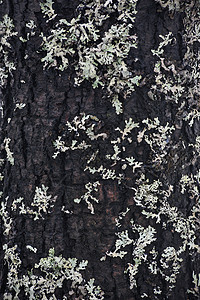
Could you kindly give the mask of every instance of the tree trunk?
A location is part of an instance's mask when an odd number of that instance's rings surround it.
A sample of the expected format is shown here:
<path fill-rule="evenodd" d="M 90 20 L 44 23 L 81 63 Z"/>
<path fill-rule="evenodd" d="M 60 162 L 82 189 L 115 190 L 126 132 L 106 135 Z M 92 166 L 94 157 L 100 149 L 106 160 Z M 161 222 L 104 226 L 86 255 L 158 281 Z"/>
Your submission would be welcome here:
<path fill-rule="evenodd" d="M 2 0 L 0 6 L 0 76 L 2 112 L 1 117 L 1 206 L 0 299 L 159 299 L 200 299 L 199 290 L 200 282 L 199 259 L 200 173 L 199 169 L 200 131 L 199 87 L 200 81 L 199 62 L 200 10 L 199 1 L 157 0 L 66 1 L 62 0 L 31 1 Z"/>

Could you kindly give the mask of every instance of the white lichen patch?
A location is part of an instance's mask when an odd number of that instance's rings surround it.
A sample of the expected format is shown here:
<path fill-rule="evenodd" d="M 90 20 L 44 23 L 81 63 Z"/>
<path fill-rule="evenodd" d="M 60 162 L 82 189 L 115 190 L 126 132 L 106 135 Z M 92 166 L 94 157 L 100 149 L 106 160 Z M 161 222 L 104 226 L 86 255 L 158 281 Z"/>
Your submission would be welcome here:
<path fill-rule="evenodd" d="M 16 103 L 15 110 L 17 109 L 21 110 L 22 109 L 27 105 L 24 103 Z"/>
<path fill-rule="evenodd" d="M 14 27 L 13 20 L 6 14 L 4 16 L 2 21 L 0 21 L 0 31 L 1 35 L 0 42 L 0 54 L 2 58 L 1 57 L 0 68 L 0 87 L 3 87 L 6 83 L 8 77 L 15 69 L 16 71 L 16 67 L 13 61 L 9 59 L 9 51 L 10 53 L 12 46 L 11 48 L 10 40 L 12 37 L 17 35 L 17 33 L 14 29 Z"/>
<path fill-rule="evenodd" d="M 0 213 L 0 217 L 1 217 L 4 229 L 3 233 L 5 236 L 9 236 L 11 234 L 13 227 L 13 219 L 11 218 L 9 213 L 7 209 L 7 203 L 9 198 L 7 196 L 6 199 L 3 201 L 1 201 Z"/>
<path fill-rule="evenodd" d="M 37 248 L 35 247 L 30 246 L 32 245 L 27 245 L 26 248 L 31 251 L 35 253 L 37 252 Z"/>
<path fill-rule="evenodd" d="M 117 114 L 123 113 L 122 104 L 119 95 L 125 98 L 135 90 L 135 86 L 139 85 L 141 75 L 134 75 L 124 60 L 127 58 L 131 48 L 137 48 L 137 36 L 130 34 L 132 28 L 135 20 L 137 0 L 131 1 L 124 1 L 118 0 L 116 4 L 112 1 L 107 1 L 103 4 L 98 1 L 89 1 L 86 6 L 78 5 L 77 11 L 85 9 L 84 20 L 80 14 L 69 21 L 65 19 L 60 19 L 50 31 L 48 35 L 41 34 L 42 40 L 42 50 L 46 51 L 46 56 L 41 59 L 44 64 L 44 68 L 53 67 L 63 71 L 69 67 L 70 61 L 73 61 L 76 72 L 75 84 L 79 85 L 85 80 L 91 81 L 93 88 L 101 87 L 105 89 L 107 95 L 115 109 Z M 47 19 L 47 22 L 56 17 L 53 7 L 53 0 L 49 0 L 41 3 L 42 12 Z M 112 12 L 118 13 L 118 17 L 115 24 L 112 25 L 101 38 L 100 30 L 108 16 Z"/>
<path fill-rule="evenodd" d="M 51 0 L 45 0 L 42 2 L 40 2 L 40 6 L 43 14 L 44 14 L 45 17 L 47 17 L 47 22 L 55 18 L 58 15 L 56 15 L 54 10 L 53 7 L 54 2 Z"/>
<path fill-rule="evenodd" d="M 22 284 L 22 280 L 19 276 L 19 271 L 22 264 L 22 262 L 20 258 L 17 245 L 15 245 L 12 247 L 10 247 L 6 244 L 3 245 L 4 255 L 4 262 L 6 262 L 8 266 L 7 281 L 7 286 L 8 292 L 4 293 L 3 298 L 9 300 L 13 299 L 13 294 L 14 294 L 15 299 L 19 299 L 18 295 L 19 295 L 21 288 Z M 12 295 L 11 291 L 14 291 Z"/>
<path fill-rule="evenodd" d="M 7 158 L 7 160 L 11 163 L 9 164 L 14 165 L 14 158 L 13 153 L 10 149 L 10 145 L 11 139 L 9 138 L 5 138 L 4 141 L 4 148 L 6 152 Z"/>
<path fill-rule="evenodd" d="M 88 207 L 88 208 L 91 212 L 91 214 L 94 214 L 94 207 L 92 203 L 91 204 L 91 200 L 97 203 L 100 201 L 95 197 L 91 194 L 98 191 L 98 186 L 101 184 L 99 183 L 101 182 L 97 181 L 93 183 L 90 183 L 90 182 L 85 185 L 85 190 L 86 188 L 87 192 L 79 198 L 75 198 L 74 201 L 76 203 L 80 203 L 82 200 L 85 201 Z"/>
<path fill-rule="evenodd" d="M 170 61 L 169 58 L 165 57 L 165 48 L 172 44 L 176 41 L 171 32 L 164 36 L 159 34 L 161 41 L 157 49 L 151 50 L 154 56 L 158 57 L 160 59 L 156 63 L 154 68 L 155 76 L 155 84 L 151 85 L 151 90 L 148 94 L 151 99 L 156 100 L 157 96 L 161 94 L 165 95 L 165 99 L 169 101 L 173 101 L 177 103 L 182 96 L 185 91 L 185 88 L 183 84 L 183 75 L 177 68 L 174 62 Z"/>
<path fill-rule="evenodd" d="M 20 202 L 19 211 L 20 214 L 27 214 L 34 217 L 34 220 L 37 220 L 41 218 L 43 219 L 45 214 L 50 212 L 53 207 L 57 197 L 52 197 L 52 195 L 48 195 L 47 193 L 48 187 L 45 187 L 43 184 L 41 188 L 37 187 L 36 186 L 34 197 L 30 207 L 26 206 L 25 206 L 24 202 Z"/>
<path fill-rule="evenodd" d="M 121 133 L 121 137 L 123 141 L 131 132 L 134 128 L 139 128 L 139 123 L 135 123 L 133 119 L 131 118 L 128 119 L 130 120 L 125 120 L 125 126 L 123 130 L 118 127 L 115 130 L 120 132 Z"/>
<path fill-rule="evenodd" d="M 171 11 L 180 10 L 181 4 L 181 0 L 154 0 L 157 2 L 164 8 L 168 8 L 170 12 Z"/>
<path fill-rule="evenodd" d="M 191 293 L 197 297 L 199 297 L 200 293 L 199 289 L 200 285 L 200 272 L 199 274 L 195 274 L 194 270 L 192 274 L 194 287 L 195 288 L 187 290 L 188 294 Z"/>
<path fill-rule="evenodd" d="M 107 256 L 116 257 L 118 257 L 123 258 L 127 253 L 127 251 L 121 251 L 121 248 L 123 248 L 130 244 L 132 244 L 134 242 L 133 240 L 129 238 L 128 234 L 128 230 L 127 230 L 120 232 L 116 233 L 116 234 L 118 238 L 115 242 L 115 250 L 113 251 L 108 252 L 107 250 L 106 254 Z"/>
<path fill-rule="evenodd" d="M 56 299 L 55 292 L 57 288 L 62 288 L 64 281 L 69 281 L 71 284 L 71 290 L 65 295 L 63 299 L 68 299 L 69 296 L 76 295 L 76 291 L 83 296 L 87 296 L 91 300 L 104 299 L 104 294 L 99 286 L 94 285 L 94 277 L 87 282 L 83 277 L 81 272 L 86 269 L 88 262 L 89 261 L 83 260 L 78 263 L 77 258 L 70 258 L 66 259 L 61 256 L 55 256 L 55 252 L 54 248 L 49 249 L 49 253 L 47 257 L 41 258 L 38 264 L 36 263 L 30 272 L 26 274 L 21 274 L 20 270 L 22 263 L 17 250 L 17 245 L 9 248 L 6 244 L 3 246 L 4 252 L 4 259 L 8 266 L 7 285 L 7 290 L 4 294 L 4 299 L 20 299 L 18 296 L 21 290 L 23 289 L 28 300 L 29 299 Z M 35 253 L 37 249 L 30 246 L 26 247 Z M 42 273 L 41 275 L 35 275 L 39 269 Z"/>
<path fill-rule="evenodd" d="M 133 289 L 135 285 L 136 286 L 137 286 L 136 275 L 138 273 L 140 265 L 147 260 L 147 255 L 145 252 L 145 248 L 150 244 L 155 241 L 156 241 L 156 236 L 155 238 L 156 231 L 153 227 L 149 225 L 147 228 L 142 227 L 144 226 L 134 224 L 134 222 L 132 222 L 132 228 L 133 232 L 137 232 L 139 235 L 138 239 L 135 240 L 133 244 L 133 249 L 134 249 L 132 253 L 133 263 L 129 263 L 127 270 L 126 268 L 126 273 L 128 273 L 130 282 L 130 289 Z"/>
<path fill-rule="evenodd" d="M 175 129 L 174 125 L 170 126 L 168 122 L 164 126 L 160 124 L 160 122 L 158 118 L 154 118 L 153 120 L 147 119 L 143 120 L 142 122 L 145 126 L 143 130 L 138 133 L 138 138 L 137 136 L 138 143 L 142 143 L 141 142 L 143 139 L 150 147 L 151 148 L 153 157 L 152 162 L 158 164 L 166 163 L 165 159 L 164 159 L 167 154 L 168 146 L 169 144 L 170 146 L 170 140 L 173 133 Z"/>
<path fill-rule="evenodd" d="M 170 246 L 170 247 L 165 248 L 163 252 L 162 253 L 160 261 L 161 266 L 160 271 L 161 274 L 168 283 L 169 281 L 169 288 L 171 289 L 175 287 L 176 279 L 178 273 L 179 273 L 183 259 L 179 257 L 178 252 L 175 248 Z"/>

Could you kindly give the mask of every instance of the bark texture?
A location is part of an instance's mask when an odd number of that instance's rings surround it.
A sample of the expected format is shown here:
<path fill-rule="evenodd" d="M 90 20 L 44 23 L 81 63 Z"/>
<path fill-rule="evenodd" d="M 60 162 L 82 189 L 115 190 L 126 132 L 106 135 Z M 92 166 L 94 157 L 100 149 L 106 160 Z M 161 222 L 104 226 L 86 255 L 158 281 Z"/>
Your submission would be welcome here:
<path fill-rule="evenodd" d="M 36 298 L 31 298 L 22 285 L 18 294 L 7 281 L 12 259 L 5 256 L 5 245 L 11 248 L 17 245 L 14 253 L 20 257 L 21 263 L 17 275 L 19 279 L 35 266 L 43 258 L 48 256 L 49 249 L 54 248 L 56 256 L 89 261 L 86 269 L 80 272 L 87 283 L 92 277 L 104 293 L 103 298 L 93 297 L 88 293 L 82 296 L 76 285 L 71 294 L 71 280 L 65 280 L 62 287 L 55 289 L 55 298 L 46 292 L 47 299 L 115 299 L 137 300 L 145 298 L 150 299 L 168 299 L 173 300 L 200 299 L 198 283 L 194 280 L 199 276 L 199 183 L 199 151 L 197 138 L 199 134 L 199 92 L 194 88 L 198 83 L 198 72 L 192 75 L 199 52 L 199 37 L 189 41 L 186 30 L 190 25 L 190 18 L 199 19 L 199 2 L 186 3 L 179 9 L 170 10 L 154 0 L 138 0 L 136 17 L 134 25 L 129 34 L 137 34 L 137 48 L 132 47 L 125 61 L 132 73 L 141 77 L 140 83 L 126 99 L 120 95 L 123 105 L 123 113 L 117 114 L 110 101 L 107 92 L 100 86 L 94 89 L 90 80 L 84 80 L 78 87 L 73 83 L 76 75 L 73 59 L 69 57 L 70 65 L 62 72 L 53 67 L 45 68 L 41 60 L 47 53 L 41 49 L 42 39 L 41 32 L 48 35 L 60 18 L 69 21 L 77 16 L 77 6 L 83 3 L 83 14 L 86 1 L 56 0 L 52 7 L 58 16 L 48 22 L 37 0 L 4 0 L 0 5 L 1 20 L 7 14 L 13 21 L 14 29 L 18 34 L 10 38 L 9 60 L 15 62 L 16 68 L 8 77 L 1 89 L 3 112 L 1 123 L 1 156 L 4 161 L 2 165 L 2 202 L 8 215 L 1 209 L 1 234 L 0 299 L 44 299 L 42 293 L 38 293 Z M 20 213 L 20 207 L 13 209 L 13 200 L 22 197 L 25 207 L 31 207 L 37 187 L 41 189 L 42 185 L 49 188 L 47 194 L 56 199 L 36 220 L 34 213 Z M 52 157 L 56 151 L 53 143 L 60 137 L 68 148 L 75 139 L 79 145 L 83 140 L 91 146 L 83 149 L 60 151 L 56 158 Z M 90 115 L 83 125 L 87 128 L 93 127 L 93 140 L 80 128 L 75 132 L 65 125 L 76 117 L 80 120 Z M 73 202 L 88 191 L 86 184 L 99 182 L 96 189 L 90 193 L 98 202 L 89 197 L 89 202 L 93 204 L 94 215 L 83 197 L 80 203 Z M 164 54 L 154 55 L 151 50 L 156 50 L 162 41 L 161 35 L 166 37 L 170 31 L 174 37 L 164 48 Z M 101 37 L 117 20 L 117 13 L 111 12 L 110 16 L 100 28 Z M 163 86 L 169 78 L 170 84 L 165 89 L 159 84 L 155 67 L 156 61 L 160 61 Z M 139 124 L 124 136 L 116 128 L 124 129 L 129 119 Z M 29 31 L 25 25 L 32 20 L 35 24 L 34 33 L 27 42 L 22 42 L 19 37 L 26 38 Z M 130 242 L 123 241 L 115 253 L 115 243 L 121 232 L 127 232 Z M 156 232 L 149 243 L 144 230 L 152 227 Z M 142 164 L 133 171 L 132 166 L 126 159 L 131 157 Z M 115 170 L 115 175 L 105 177 L 100 169 L 101 165 L 108 170 Z M 158 118 L 161 124 L 150 126 L 142 120 Z M 138 263 L 138 268 L 134 276 L 137 284 L 131 287 L 131 271 Z M 113 145 L 117 145 L 120 152 L 113 161 L 114 150 Z M 180 86 L 185 89 L 179 94 L 173 90 L 173 86 Z M 12 219 L 11 229 L 5 234 L 9 218 Z M 13 154 L 14 164 L 10 163 L 8 147 Z M 36 253 L 27 248 L 27 244 L 37 248 Z M 85 163 L 96 153 L 96 158 L 89 164 Z M 87 165 L 100 171 L 93 172 L 87 169 Z M 122 258 L 116 255 L 121 251 L 126 251 Z M 189 47 L 193 49 L 193 58 L 189 56 Z M 26 105 L 21 109 L 15 106 L 20 103 Z M 6 138 L 10 139 L 9 145 L 6 149 Z M 143 137 L 139 141 L 138 134 L 143 132 Z M 150 265 L 155 266 L 154 273 L 150 269 Z M 40 275 L 42 271 L 36 270 L 34 274 Z M 143 249 L 141 256 L 135 252 Z M 155 257 L 152 253 L 153 246 L 156 252 Z M 159 186 L 149 187 L 156 182 Z M 182 180 L 183 174 L 189 177 Z M 188 226 L 184 237 L 183 231 Z M 139 240 L 144 232 L 144 239 Z M 2 60 L 6 58 L 1 52 Z M 172 279 L 175 275 L 173 283 L 167 276 Z M 167 124 L 172 129 L 166 129 Z"/>

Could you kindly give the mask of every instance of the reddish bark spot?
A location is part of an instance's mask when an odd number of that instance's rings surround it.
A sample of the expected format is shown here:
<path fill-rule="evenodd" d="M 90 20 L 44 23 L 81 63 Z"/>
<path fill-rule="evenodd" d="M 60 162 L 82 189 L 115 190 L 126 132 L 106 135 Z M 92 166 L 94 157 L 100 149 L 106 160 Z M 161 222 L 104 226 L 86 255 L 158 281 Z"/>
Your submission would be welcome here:
<path fill-rule="evenodd" d="M 118 194 L 117 187 L 117 186 L 116 185 L 111 187 L 109 186 L 108 185 L 106 189 L 107 195 L 108 200 L 109 198 L 109 202 L 113 202 L 117 201 L 118 203 L 119 199 L 118 195 L 119 196 Z"/>

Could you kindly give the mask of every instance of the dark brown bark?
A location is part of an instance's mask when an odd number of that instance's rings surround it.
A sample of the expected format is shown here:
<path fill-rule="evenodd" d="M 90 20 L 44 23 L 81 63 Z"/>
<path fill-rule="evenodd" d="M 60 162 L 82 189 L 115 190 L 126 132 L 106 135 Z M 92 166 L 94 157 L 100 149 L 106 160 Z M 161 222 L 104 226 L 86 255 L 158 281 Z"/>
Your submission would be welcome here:
<path fill-rule="evenodd" d="M 118 116 L 101 88 L 93 89 L 90 83 L 85 81 L 78 87 L 74 86 L 74 71 L 73 66 L 62 72 L 51 68 L 45 71 L 41 62 L 42 53 L 38 52 L 41 42 L 40 33 L 48 31 L 49 23 L 45 22 L 40 10 L 39 1 L 28 1 L 4 0 L 1 6 L 1 16 L 7 14 L 13 19 L 16 31 L 23 36 L 27 20 L 34 20 L 37 26 L 35 35 L 26 43 L 21 43 L 17 37 L 12 38 L 12 55 L 17 65 L 17 70 L 8 79 L 6 84 L 2 89 L 2 96 L 4 107 L 4 114 L 1 124 L 1 139 L 3 148 L 3 140 L 8 136 L 11 140 L 10 147 L 14 154 L 15 163 L 13 167 L 7 160 L 3 167 L 4 179 L 2 185 L 4 198 L 9 197 L 8 206 L 10 207 L 13 200 L 23 196 L 25 204 L 29 206 L 34 196 L 35 188 L 43 184 L 49 188 L 48 193 L 58 197 L 50 213 L 46 214 L 43 219 L 34 221 L 32 216 L 13 214 L 14 230 L 12 237 L 8 242 L 3 234 L 3 221 L 1 228 L 1 244 L 7 242 L 11 245 L 17 245 L 22 264 L 21 273 L 27 273 L 41 257 L 46 257 L 50 248 L 54 247 L 57 255 L 62 254 L 64 258 L 75 257 L 79 260 L 84 259 L 90 261 L 84 275 L 85 280 L 95 277 L 95 284 L 100 286 L 104 292 L 105 299 L 114 299 L 139 300 L 144 293 L 148 294 L 149 299 L 168 299 L 172 300 L 199 299 L 197 295 L 187 294 L 187 290 L 193 288 L 192 273 L 199 274 L 199 253 L 189 255 L 188 249 L 182 254 L 183 261 L 177 279 L 175 288 L 171 291 L 161 276 L 155 277 L 147 273 L 147 266 L 141 265 L 137 277 L 137 288 L 130 289 L 128 274 L 123 273 L 128 263 L 132 262 L 133 245 L 129 245 L 124 250 L 129 252 L 123 259 L 107 257 L 105 261 L 99 261 L 105 253 L 114 249 L 116 237 L 116 219 L 128 206 L 130 209 L 123 221 L 121 230 L 128 229 L 130 238 L 136 239 L 138 234 L 131 232 L 130 220 L 134 219 L 137 223 L 145 227 L 152 226 L 157 230 L 157 250 L 161 252 L 167 247 L 172 246 L 178 249 L 181 243 L 179 235 L 170 226 L 165 230 L 152 219 L 146 219 L 134 202 L 134 192 L 130 187 L 136 188 L 135 182 L 140 171 L 134 175 L 130 172 L 125 172 L 125 180 L 119 185 L 116 180 L 104 180 L 97 174 L 93 175 L 84 171 L 85 161 L 89 159 L 94 150 L 99 150 L 99 162 L 95 162 L 97 168 L 103 163 L 105 167 L 110 168 L 110 164 L 105 160 L 105 155 L 112 152 L 112 145 L 101 139 L 93 140 L 93 149 L 87 149 L 84 153 L 80 150 L 62 153 L 55 159 L 51 158 L 55 150 L 52 142 L 62 135 L 67 139 L 66 122 L 83 113 L 96 116 L 102 121 L 95 125 L 96 133 L 106 133 L 111 141 L 116 138 L 115 127 L 123 128 L 124 121 L 132 117 L 137 123 L 147 118 L 151 119 L 158 117 L 162 124 L 170 123 L 177 127 L 173 134 L 171 145 L 168 150 L 165 165 L 151 166 L 152 154 L 148 145 L 144 143 L 138 144 L 136 133 L 132 134 L 133 143 L 127 147 L 128 156 L 134 156 L 136 160 L 143 162 L 145 173 L 151 181 L 159 179 L 167 185 L 171 184 L 175 186 L 170 205 L 178 208 L 187 219 L 192 205 L 191 200 L 184 194 L 180 199 L 180 191 L 176 187 L 183 173 L 197 174 L 199 166 L 198 160 L 193 164 L 193 152 L 188 146 L 184 149 L 182 141 L 188 145 L 193 143 L 199 131 L 199 121 L 192 128 L 183 122 L 181 127 L 176 103 L 167 101 L 163 97 L 153 102 L 147 95 L 152 82 L 154 65 L 157 59 L 150 51 L 158 46 L 160 34 L 164 35 L 171 31 L 178 41 L 165 52 L 171 61 L 175 61 L 177 66 L 182 64 L 186 46 L 182 41 L 184 12 L 175 12 L 172 16 L 167 9 L 162 9 L 159 4 L 152 0 L 138 0 L 135 30 L 138 37 L 138 48 L 130 51 L 127 64 L 145 79 L 123 103 L 124 113 Z M 98 181 L 101 183 L 98 194 L 99 203 L 95 205 L 95 214 L 91 214 L 83 200 L 78 206 L 73 200 L 85 193 L 85 183 Z M 59 18 L 72 19 L 79 1 L 67 1 L 59 0 L 54 6 Z M 6 291 L 8 266 L 3 260 L 4 252 L 1 248 L 0 280 L 1 284 L 1 299 Z M 22 110 L 14 110 L 16 101 L 27 104 Z M 152 290 L 157 284 L 162 288 L 162 293 L 158 295 L 153 294 Z M 27 250 L 26 245 L 35 245 L 38 250 L 36 254 Z M 58 299 L 62 298 L 68 287 L 56 291 Z M 60 210 L 63 206 L 74 214 L 67 214 Z M 27 299 L 22 290 L 19 299 Z M 150 251 L 152 247 L 146 246 L 146 253 Z M 2 148 L 2 154 L 5 158 L 7 153 Z M 173 159 L 177 153 L 178 157 L 176 164 Z M 26 52 L 30 58 L 25 60 Z M 121 165 L 115 169 L 120 172 Z M 10 124 L 6 121 L 11 118 Z"/>

